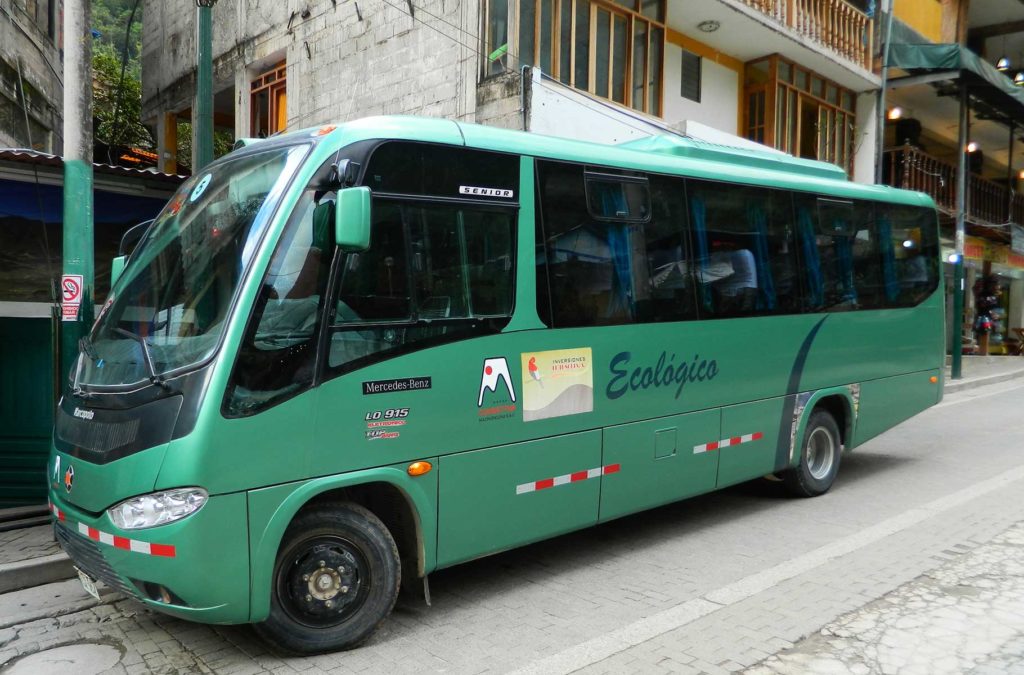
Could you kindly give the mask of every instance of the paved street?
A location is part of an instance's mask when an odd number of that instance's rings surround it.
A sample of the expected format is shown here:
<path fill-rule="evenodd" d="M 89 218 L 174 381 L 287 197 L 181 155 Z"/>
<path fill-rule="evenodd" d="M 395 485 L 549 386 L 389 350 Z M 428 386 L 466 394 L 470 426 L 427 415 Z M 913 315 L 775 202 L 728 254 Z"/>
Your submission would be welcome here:
<path fill-rule="evenodd" d="M 1024 638 L 1024 572 L 1021 561 L 1024 514 L 1024 425 L 1019 424 L 1024 389 L 1019 380 L 948 395 L 943 403 L 845 457 L 836 487 L 821 499 L 797 500 L 785 497 L 779 485 L 763 482 L 748 484 L 437 573 L 431 577 L 433 608 L 403 597 L 391 619 L 369 644 L 353 652 L 292 659 L 270 654 L 246 627 L 207 627 L 167 618 L 112 594 L 97 606 L 70 581 L 0 596 L 0 665 L 3 674 L 46 672 L 42 660 L 75 659 L 75 675 L 108 670 L 112 673 L 292 673 L 421 672 L 622 673 L 749 671 L 761 674 L 811 672 L 1019 672 Z M 77 649 L 46 653 L 45 649 L 77 644 Z"/>

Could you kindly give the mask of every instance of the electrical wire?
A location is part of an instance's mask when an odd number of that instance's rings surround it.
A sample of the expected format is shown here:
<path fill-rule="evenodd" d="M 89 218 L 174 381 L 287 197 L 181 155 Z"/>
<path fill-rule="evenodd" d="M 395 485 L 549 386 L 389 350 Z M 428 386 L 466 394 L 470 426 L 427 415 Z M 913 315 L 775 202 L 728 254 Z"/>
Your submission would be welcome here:
<path fill-rule="evenodd" d="M 56 304 L 56 293 L 53 281 L 53 267 L 48 236 L 38 171 L 38 166 L 33 162 L 33 170 L 35 185 L 35 192 L 40 223 L 43 234 L 43 245 L 47 268 L 47 275 L 51 281 L 50 287 L 51 301 Z M 32 136 L 28 110 L 27 98 L 25 92 L 22 74 L 22 59 L 18 57 L 18 83 L 25 124 L 26 136 L 29 148 L 33 148 Z"/>
<path fill-rule="evenodd" d="M 124 82 L 129 51 L 130 35 L 135 16 L 140 0 L 135 0 L 126 29 L 122 53 L 120 79 L 118 85 L 118 92 L 112 122 L 114 128 L 107 149 L 107 157 L 109 165 L 114 163 L 111 154 L 112 147 L 123 135 L 126 124 L 118 128 L 118 118 L 124 92 Z"/>

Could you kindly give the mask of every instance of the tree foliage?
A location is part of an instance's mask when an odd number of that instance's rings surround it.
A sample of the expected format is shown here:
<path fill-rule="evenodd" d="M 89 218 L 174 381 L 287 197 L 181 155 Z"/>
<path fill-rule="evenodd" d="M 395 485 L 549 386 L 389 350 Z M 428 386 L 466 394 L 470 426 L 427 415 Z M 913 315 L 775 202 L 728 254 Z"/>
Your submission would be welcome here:
<path fill-rule="evenodd" d="M 97 43 L 112 47 L 120 58 L 125 52 L 125 41 L 126 31 L 133 8 L 138 1 L 139 6 L 135 14 L 127 46 L 130 67 L 133 63 L 137 70 L 141 52 L 142 9 L 139 0 L 92 0 L 92 28 L 99 33 Z"/>
<path fill-rule="evenodd" d="M 134 68 L 129 64 L 126 68 L 123 83 L 121 79 L 122 59 L 111 45 L 95 45 L 92 59 L 93 73 L 94 117 L 96 121 L 95 140 L 110 145 L 123 145 L 149 149 L 155 146 L 149 130 L 141 123 L 141 111 L 142 91 L 137 62 Z"/>

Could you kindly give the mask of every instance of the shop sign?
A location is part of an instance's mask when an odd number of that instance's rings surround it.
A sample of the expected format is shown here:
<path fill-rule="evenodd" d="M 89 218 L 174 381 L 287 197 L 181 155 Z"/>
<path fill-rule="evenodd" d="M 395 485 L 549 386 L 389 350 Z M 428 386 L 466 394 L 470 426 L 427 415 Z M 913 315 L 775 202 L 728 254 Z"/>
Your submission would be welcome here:
<path fill-rule="evenodd" d="M 986 249 L 986 241 L 980 238 L 969 236 L 965 237 L 964 250 L 964 257 L 967 259 L 979 260 L 980 261 L 985 259 Z"/>

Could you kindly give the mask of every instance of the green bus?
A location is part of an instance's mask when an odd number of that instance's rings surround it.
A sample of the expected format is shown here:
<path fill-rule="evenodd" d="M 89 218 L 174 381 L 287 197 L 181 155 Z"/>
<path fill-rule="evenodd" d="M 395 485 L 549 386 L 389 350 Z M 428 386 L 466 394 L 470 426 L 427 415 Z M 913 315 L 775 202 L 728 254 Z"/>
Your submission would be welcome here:
<path fill-rule="evenodd" d="M 436 119 L 385 117 L 291 133 L 240 147 L 191 178 L 166 205 L 123 267 L 74 365 L 56 417 L 48 489 L 57 535 L 91 593 L 102 582 L 170 615 L 211 623 L 251 623 L 270 644 L 297 654 L 353 647 L 366 639 L 391 611 L 401 586 L 430 596 L 425 580 L 431 571 L 762 476 L 777 476 L 797 495 L 815 496 L 831 488 L 842 454 L 941 400 L 944 334 L 936 210 L 927 195 L 853 183 L 835 166 L 664 135 L 610 147 Z"/>

